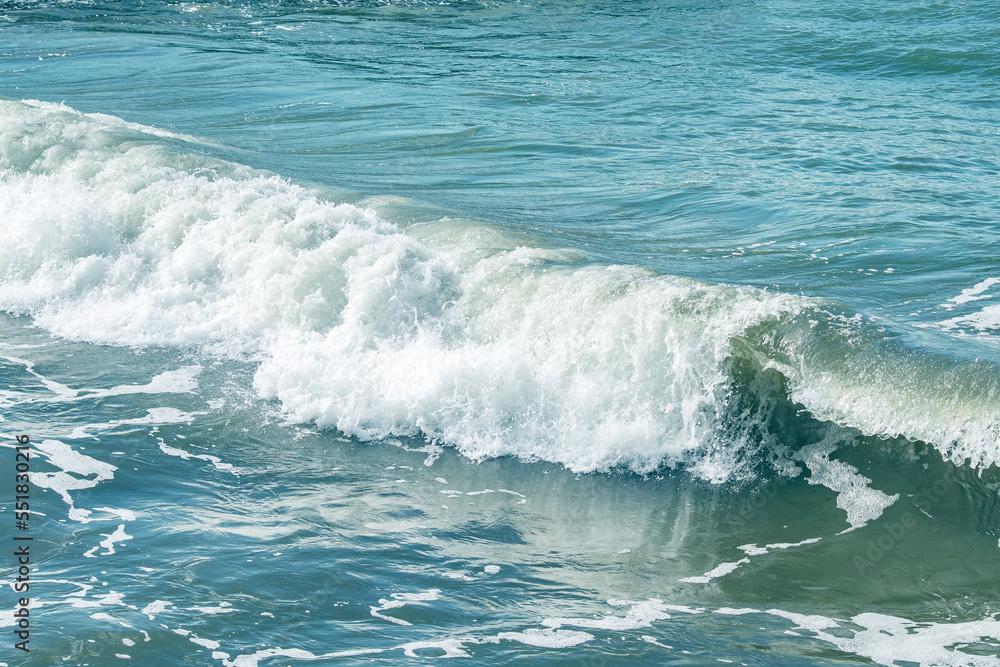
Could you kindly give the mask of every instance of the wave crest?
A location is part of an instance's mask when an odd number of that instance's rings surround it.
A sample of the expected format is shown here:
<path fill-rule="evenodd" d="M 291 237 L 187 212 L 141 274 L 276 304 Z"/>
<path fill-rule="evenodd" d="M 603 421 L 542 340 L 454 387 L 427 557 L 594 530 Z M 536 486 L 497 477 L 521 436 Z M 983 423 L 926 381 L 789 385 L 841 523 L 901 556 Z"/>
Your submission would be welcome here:
<path fill-rule="evenodd" d="M 814 299 L 655 274 L 643 267 L 594 265 L 570 250 L 536 247 L 512 241 L 496 228 L 447 219 L 402 230 L 370 209 L 329 201 L 321 190 L 297 186 L 273 175 L 185 150 L 185 138 L 54 105 L 0 101 L 0 229 L 14 250 L 0 259 L 0 308 L 32 315 L 38 324 L 64 337 L 118 345 L 182 346 L 259 361 L 254 383 L 262 396 L 279 398 L 290 418 L 330 426 L 363 439 L 413 435 L 448 442 L 473 459 L 508 455 L 555 462 L 581 472 L 623 467 L 642 473 L 682 462 L 712 481 L 724 479 L 738 469 L 740 458 L 769 444 L 765 424 L 776 400 L 789 397 L 820 417 L 878 436 L 902 436 L 934 442 L 951 458 L 988 466 L 997 462 L 999 375 L 994 364 L 955 362 L 915 349 L 888 329 Z M 768 384 L 771 399 L 747 399 L 754 376 L 778 370 L 785 381 Z"/>

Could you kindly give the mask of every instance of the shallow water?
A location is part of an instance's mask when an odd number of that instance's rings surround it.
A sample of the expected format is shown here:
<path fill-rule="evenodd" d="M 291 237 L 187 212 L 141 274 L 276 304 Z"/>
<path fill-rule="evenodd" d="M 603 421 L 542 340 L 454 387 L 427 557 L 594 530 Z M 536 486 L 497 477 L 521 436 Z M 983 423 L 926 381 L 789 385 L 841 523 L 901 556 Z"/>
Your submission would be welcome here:
<path fill-rule="evenodd" d="M 1000 394 L 997 140 L 995 7 L 988 3 L 852 2 L 808 6 L 790 2 L 136 3 L 22 2 L 0 4 L 0 223 L 7 249 L 0 261 L 3 432 L 13 474 L 14 434 L 29 433 L 33 445 L 31 654 L 4 650 L 6 664 L 371 664 L 456 657 L 488 665 L 526 659 L 538 664 L 1000 664 L 995 575 L 1000 555 Z M 9 592 L 0 624 L 14 624 L 13 560 L 1 570 Z M 13 512 L 13 476 L 5 474 L 3 510 Z"/>

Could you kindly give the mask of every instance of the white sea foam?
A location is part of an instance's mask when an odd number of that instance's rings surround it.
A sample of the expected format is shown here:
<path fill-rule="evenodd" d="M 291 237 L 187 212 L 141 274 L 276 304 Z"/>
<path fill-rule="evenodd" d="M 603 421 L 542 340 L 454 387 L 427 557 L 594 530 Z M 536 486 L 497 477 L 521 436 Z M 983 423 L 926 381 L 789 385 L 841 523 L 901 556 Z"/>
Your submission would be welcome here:
<path fill-rule="evenodd" d="M 837 506 L 846 511 L 850 528 L 845 532 L 859 528 L 876 519 L 899 498 L 899 494 L 890 495 L 870 487 L 871 480 L 859 474 L 857 468 L 844 462 L 828 458 L 840 444 L 837 440 L 836 433 L 831 432 L 825 440 L 802 448 L 795 454 L 795 458 L 801 461 L 809 468 L 811 475 L 807 481 L 811 484 L 825 486 L 838 493 Z"/>
<path fill-rule="evenodd" d="M 971 333 L 985 334 L 989 332 L 1000 330 L 1000 303 L 983 307 L 978 311 L 955 316 L 932 325 L 923 325 L 927 328 L 935 328 L 950 332 Z M 938 306 L 952 312 L 957 307 L 975 301 L 993 298 L 995 294 L 990 292 L 991 288 L 1000 284 L 1000 277 L 990 277 L 965 290 L 959 295 L 948 300 Z"/>
<path fill-rule="evenodd" d="M 124 598 L 124 594 L 113 591 L 109 593 L 89 599 L 78 597 L 68 600 L 72 607 L 77 608 L 92 608 L 106 606 L 125 606 Z"/>
<path fill-rule="evenodd" d="M 98 612 L 90 615 L 90 617 L 96 620 L 102 620 L 115 623 L 125 628 L 134 629 L 134 626 L 131 625 L 120 619 L 114 617 L 109 614 L 102 612 Z"/>
<path fill-rule="evenodd" d="M 511 455 L 559 462 L 580 472 L 620 465 L 646 472 L 705 444 L 726 391 L 723 368 L 732 335 L 804 304 L 802 299 L 655 275 L 642 268 L 581 265 L 573 252 L 518 246 L 492 230 L 443 221 L 436 229 L 405 234 L 369 210 L 325 201 L 316 193 L 250 169 L 177 152 L 122 128 L 62 107 L 2 102 L 5 121 L 0 129 L 0 167 L 9 175 L 0 186 L 1 230 L 15 251 L 0 258 L 3 308 L 32 314 L 36 322 L 61 336 L 124 345 L 191 345 L 226 354 L 248 354 L 262 360 L 254 382 L 262 395 L 278 397 L 292 419 L 315 422 L 363 438 L 419 435 L 449 443 L 473 458 Z"/>
<path fill-rule="evenodd" d="M 771 550 L 781 550 L 813 544 L 823 539 L 818 537 L 806 539 L 795 543 L 776 543 L 768 544 L 764 547 L 759 547 L 755 544 L 747 544 L 737 547 L 748 555 L 738 561 L 721 563 L 711 570 L 701 575 L 678 579 L 684 583 L 698 583 L 703 584 L 730 574 L 742 566 L 751 563 L 751 558 L 768 554 Z"/>
<path fill-rule="evenodd" d="M 955 329 L 966 330 L 972 329 L 981 332 L 1000 330 L 1000 304 L 985 307 L 977 312 L 962 316 L 951 318 L 938 323 L 938 327 L 945 330 L 951 330 Z"/>
<path fill-rule="evenodd" d="M 849 366 L 841 369 L 825 369 L 820 366 L 801 363 L 796 367 L 777 365 L 791 377 L 790 398 L 808 407 L 813 416 L 858 429 L 864 435 L 918 439 L 933 444 L 944 455 L 956 463 L 968 463 L 976 467 L 984 467 L 1000 463 L 1000 453 L 995 444 L 1000 438 L 1000 377 L 994 367 L 984 364 L 980 369 L 972 365 L 940 371 L 923 369 L 905 359 L 875 360 L 870 367 L 862 370 Z M 969 377 L 961 377 L 964 370 Z"/>
<path fill-rule="evenodd" d="M 984 280 L 974 286 L 974 287 L 963 290 L 961 294 L 948 300 L 939 306 L 948 310 L 952 310 L 957 306 L 973 301 L 992 298 L 991 294 L 984 294 L 992 285 L 1000 284 L 1000 278 L 992 277 Z"/>
<path fill-rule="evenodd" d="M 70 492 L 94 487 L 102 482 L 113 478 L 117 467 L 84 454 L 57 440 L 46 439 L 33 443 L 35 450 L 59 470 L 55 472 L 32 471 L 32 484 L 41 488 L 47 488 L 56 492 L 70 507 L 68 517 L 73 520 L 85 523 L 90 521 L 91 510 L 76 507 Z M 129 510 L 119 510 L 125 513 Z"/>
<path fill-rule="evenodd" d="M 41 384 L 60 399 L 72 400 L 79 392 L 67 386 L 44 377 L 34 370 L 34 363 L 28 360 L 15 357 L 5 356 L 1 358 L 13 363 L 24 365 L 26 371 L 40 381 Z"/>
<path fill-rule="evenodd" d="M 146 614 L 150 620 L 154 620 L 156 616 L 161 613 L 169 607 L 174 605 L 172 602 L 160 600 L 157 600 L 145 606 L 141 611 L 142 614 Z"/>
<path fill-rule="evenodd" d="M 133 521 L 136 519 L 136 515 L 134 511 L 126 509 L 121 509 L 106 507 L 94 507 L 93 511 L 105 512 L 116 516 L 125 521 Z"/>
<path fill-rule="evenodd" d="M 221 458 L 212 455 L 204 454 L 193 454 L 181 449 L 167 445 L 162 438 L 158 438 L 160 450 L 167 455 L 174 456 L 186 460 L 191 459 L 204 460 L 210 462 L 217 470 L 222 470 L 236 474 L 233 465 L 228 463 L 223 462 Z"/>
<path fill-rule="evenodd" d="M 0 308 L 32 315 L 36 323 L 63 337 L 120 345 L 182 346 L 258 360 L 254 384 L 261 396 L 279 399 L 289 419 L 331 427 L 363 439 L 415 436 L 454 446 L 473 460 L 506 455 L 555 462 L 582 473 L 622 466 L 642 473 L 681 462 L 716 482 L 732 473 L 737 445 L 719 446 L 720 425 L 731 390 L 727 366 L 738 338 L 748 342 L 819 303 L 805 298 L 659 275 L 638 266 L 594 266 L 574 251 L 525 246 L 486 226 L 447 220 L 402 230 L 366 208 L 329 202 L 324 194 L 245 167 L 182 152 L 163 133 L 56 105 L 0 101 L 0 229 L 10 249 L 0 257 Z M 962 397 L 955 406 L 913 390 L 887 367 L 870 374 L 838 373 L 794 347 L 804 342 L 770 335 L 781 360 L 757 360 L 788 375 L 793 397 L 821 416 L 874 434 L 915 436 L 938 444 L 950 455 L 984 465 L 994 461 L 1000 398 L 982 388 L 982 401 Z M 194 391 L 196 370 L 185 370 L 148 387 L 120 387 L 110 391 Z M 55 396 L 76 401 L 85 394 L 52 385 Z"/>
<path fill-rule="evenodd" d="M 328 656 L 318 656 L 308 651 L 300 649 L 290 649 L 273 648 L 258 651 L 252 654 L 241 655 L 236 657 L 232 662 L 228 660 L 228 654 L 220 652 L 217 654 L 213 653 L 213 657 L 221 660 L 224 667 L 257 667 L 260 660 L 276 657 L 285 657 L 300 660 L 314 660 Z"/>
<path fill-rule="evenodd" d="M 498 638 L 538 647 L 549 648 L 566 648 L 593 640 L 594 636 L 585 632 L 556 629 L 548 629 L 529 629 L 522 632 L 503 632 L 498 634 Z"/>
<path fill-rule="evenodd" d="M 122 420 L 114 420 L 103 423 L 94 423 L 74 428 L 70 435 L 71 439 L 90 438 L 97 438 L 92 431 L 97 431 L 109 430 L 122 425 L 173 424 L 185 423 L 190 424 L 198 415 L 206 413 L 187 413 L 173 408 L 164 407 L 160 408 L 148 408 L 146 417 Z"/>
<path fill-rule="evenodd" d="M 409 622 L 395 617 L 382 614 L 381 612 L 393 609 L 398 609 L 403 607 L 409 603 L 416 602 L 434 601 L 439 599 L 440 589 L 431 589 L 422 593 L 393 593 L 390 599 L 379 599 L 379 606 L 370 606 L 370 613 L 374 617 L 389 621 L 395 624 L 407 626 L 413 625 Z"/>
<path fill-rule="evenodd" d="M 231 603 L 224 601 L 215 606 L 194 606 L 189 609 L 199 612 L 201 614 L 215 615 L 233 613 L 239 611 L 238 609 L 232 607 Z"/>
<path fill-rule="evenodd" d="M 967 665 L 975 667 L 995 667 L 1000 665 L 1000 658 L 987 654 L 995 651 L 996 643 L 1000 638 L 1000 621 L 993 617 L 963 622 L 917 622 L 902 618 L 870 612 L 856 615 L 849 622 L 839 621 L 825 616 L 804 614 L 777 609 L 764 610 L 723 607 L 709 612 L 725 616 L 764 614 L 786 619 L 813 638 L 825 642 L 846 653 L 869 659 L 877 664 L 891 666 L 905 661 L 928 667 L 939 665 Z M 552 629 L 567 625 L 616 632 L 630 631 L 648 627 L 670 619 L 667 610 L 699 615 L 706 610 L 667 605 L 658 600 L 639 602 L 610 600 L 613 606 L 632 605 L 627 617 L 605 617 L 601 619 L 548 619 L 542 623 Z M 557 636 L 529 630 L 522 633 L 501 633 L 498 638 L 519 641 L 538 637 L 539 642 L 533 645 L 557 647 Z M 566 646 L 591 640 L 580 633 L 564 637 Z M 657 643 L 653 637 L 644 634 L 640 639 L 668 648 L 672 647 Z M 552 644 L 542 643 L 549 638 Z M 780 548 L 784 545 L 768 545 Z M 788 630 L 788 634 L 799 634 Z"/>
<path fill-rule="evenodd" d="M 471 657 L 464 649 L 463 641 L 456 639 L 445 639 L 437 641 L 420 641 L 408 643 L 398 647 L 403 649 L 405 656 L 413 658 L 428 657 L 440 658 Z M 444 651 L 443 655 L 438 654 L 436 655 L 418 654 L 417 651 L 428 651 L 426 650 Z"/>
<path fill-rule="evenodd" d="M 842 651 L 872 660 L 876 664 L 889 666 L 905 662 L 926 666 L 949 665 L 965 665 L 975 667 L 995 667 L 1000 665 L 1000 659 L 994 655 L 978 654 L 984 649 L 995 653 L 997 639 L 1000 640 L 1000 623 L 994 618 L 965 622 L 944 623 L 916 622 L 893 616 L 874 613 L 863 613 L 853 617 L 849 622 L 856 627 L 844 626 L 832 619 L 816 615 L 805 615 L 773 609 L 765 613 L 789 619 L 799 628 L 813 633 L 816 638 L 831 644 Z M 967 648 L 979 649 L 974 652 L 965 652 Z"/>
<path fill-rule="evenodd" d="M 616 600 L 608 600 L 609 605 L 615 607 L 630 607 L 625 616 L 615 616 L 607 615 L 601 618 L 547 618 L 542 621 L 542 625 L 553 629 L 565 626 L 614 631 L 625 631 L 649 627 L 656 621 L 669 619 L 668 606 L 658 599 L 653 599 L 642 601 Z"/>
<path fill-rule="evenodd" d="M 114 532 L 109 534 L 100 534 L 107 539 L 101 541 L 98 546 L 87 551 L 84 555 L 88 557 L 96 557 L 95 553 L 100 547 L 106 550 L 98 555 L 112 555 L 116 553 L 114 545 L 134 538 L 125 532 L 124 528 L 124 524 L 120 524 Z"/>
<path fill-rule="evenodd" d="M 724 562 L 702 575 L 683 578 L 678 581 L 685 583 L 708 583 L 712 580 L 725 576 L 732 573 L 742 565 L 750 563 L 750 558 L 743 558 L 734 562 Z"/>

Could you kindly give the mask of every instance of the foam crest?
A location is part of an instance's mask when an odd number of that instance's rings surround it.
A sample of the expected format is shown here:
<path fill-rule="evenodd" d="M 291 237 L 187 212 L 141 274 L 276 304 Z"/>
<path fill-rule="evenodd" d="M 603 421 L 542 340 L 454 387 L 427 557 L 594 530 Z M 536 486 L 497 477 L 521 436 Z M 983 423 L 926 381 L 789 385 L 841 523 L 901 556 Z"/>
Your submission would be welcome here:
<path fill-rule="evenodd" d="M 6 176 L 0 189 L 0 206 L 6 213 L 0 225 L 12 251 L 0 258 L 4 309 L 31 313 L 38 323 L 62 336 L 111 344 L 208 346 L 225 353 L 253 352 L 273 328 L 326 329 L 343 309 L 344 263 L 359 250 L 375 251 L 380 241 L 400 236 L 372 213 L 349 205 L 330 203 L 275 176 L 173 150 L 131 127 L 111 125 L 62 107 L 0 102 L 4 122 L 0 128 L 0 168 Z"/>
<path fill-rule="evenodd" d="M 546 262 L 544 250 L 518 248 L 496 254 L 443 281 L 427 269 L 410 276 L 393 267 L 393 276 L 404 276 L 402 291 L 387 298 L 409 304 L 405 333 L 397 316 L 386 317 L 384 308 L 344 313 L 344 322 L 325 334 L 280 341 L 261 365 L 255 381 L 262 394 L 279 398 L 295 420 L 312 421 L 364 438 L 421 435 L 455 444 L 470 458 L 510 455 L 559 462 L 579 472 L 623 465 L 645 472 L 703 445 L 713 431 L 727 389 L 724 362 L 730 351 L 727 340 L 734 334 L 791 306 L 791 300 L 654 275 L 634 267 L 565 266 Z"/>
<path fill-rule="evenodd" d="M 858 315 L 849 318 L 823 308 L 790 321 L 775 331 L 756 336 L 756 353 L 765 358 L 761 365 L 779 370 L 789 381 L 789 396 L 806 407 L 814 416 L 856 429 L 868 436 L 901 437 L 930 443 L 955 463 L 968 463 L 975 467 L 988 467 L 1000 461 L 1000 365 L 993 361 L 955 355 L 953 350 L 939 350 L 932 347 L 917 347 L 902 334 L 881 322 Z"/>

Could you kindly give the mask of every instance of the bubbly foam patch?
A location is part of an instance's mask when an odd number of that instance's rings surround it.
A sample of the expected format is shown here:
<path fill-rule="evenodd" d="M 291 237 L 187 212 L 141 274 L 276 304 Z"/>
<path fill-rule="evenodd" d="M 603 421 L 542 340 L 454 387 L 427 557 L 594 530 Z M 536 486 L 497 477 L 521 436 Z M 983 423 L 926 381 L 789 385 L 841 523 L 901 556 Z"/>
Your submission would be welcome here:
<path fill-rule="evenodd" d="M 97 555 L 113 555 L 117 552 L 114 546 L 117 543 L 123 543 L 127 540 L 134 538 L 126 533 L 124 524 L 120 524 L 114 532 L 109 534 L 102 534 L 106 539 L 101 541 L 98 546 L 96 546 L 84 553 L 84 557 L 97 557 Z M 97 554 L 99 548 L 106 550 Z"/>
<path fill-rule="evenodd" d="M 973 301 L 992 298 L 992 294 L 983 294 L 994 285 L 1000 284 L 1000 278 L 992 277 L 977 283 L 974 287 L 963 290 L 961 294 L 948 300 L 939 306 L 948 310 L 952 310 L 957 306 Z"/>
<path fill-rule="evenodd" d="M 995 667 L 1000 664 L 1000 659 L 994 655 L 979 655 L 984 650 L 995 651 L 996 643 L 1000 638 L 1000 622 L 993 618 L 967 622 L 945 623 L 920 623 L 897 617 L 875 613 L 863 613 L 852 618 L 850 622 L 860 630 L 842 626 L 837 621 L 821 616 L 800 614 L 772 609 L 765 613 L 789 619 L 800 629 L 812 632 L 816 638 L 831 644 L 842 651 L 870 659 L 877 664 L 890 666 L 905 662 L 926 666 L 939 665 L 968 665 L 978 667 Z M 962 649 L 975 649 L 970 653 Z"/>
<path fill-rule="evenodd" d="M 809 468 L 811 475 L 807 480 L 809 484 L 825 486 L 838 493 L 837 506 L 846 511 L 850 527 L 845 532 L 859 528 L 876 519 L 899 498 L 899 494 L 890 495 L 870 487 L 871 480 L 859 473 L 857 468 L 844 462 L 830 459 L 831 455 L 839 445 L 835 434 L 831 433 L 825 440 L 802 448 L 795 454 L 795 458 L 801 461 Z"/>
<path fill-rule="evenodd" d="M 924 328 L 934 328 L 953 333 L 987 336 L 1000 329 L 1000 304 L 988 305 L 977 311 L 967 312 L 971 309 L 961 307 L 969 303 L 989 299 L 999 294 L 996 286 L 1000 285 L 1000 277 L 991 277 L 983 280 L 972 287 L 965 289 L 958 295 L 939 305 L 939 307 L 948 311 L 954 311 L 958 308 L 959 312 L 966 311 L 937 323 L 929 325 L 924 325 Z"/>
<path fill-rule="evenodd" d="M 440 589 L 432 589 L 421 593 L 393 593 L 390 599 L 379 599 L 379 606 L 370 606 L 370 613 L 374 617 L 389 621 L 395 624 L 406 626 L 412 625 L 411 622 L 391 616 L 383 614 L 381 612 L 395 609 L 399 609 L 410 603 L 417 602 L 425 602 L 439 600 Z"/>
<path fill-rule="evenodd" d="M 712 580 L 725 576 L 732 573 L 742 565 L 750 563 L 750 558 L 743 558 L 737 561 L 722 563 L 711 570 L 702 575 L 683 578 L 678 581 L 685 583 L 708 583 Z"/>
<path fill-rule="evenodd" d="M 1000 304 L 985 307 L 979 311 L 967 315 L 950 318 L 939 323 L 940 328 L 947 330 L 959 329 L 960 330 L 974 330 L 980 332 L 984 332 L 1000 330 Z"/>
<path fill-rule="evenodd" d="M 219 457 L 206 454 L 193 454 L 181 449 L 166 444 L 162 438 L 157 438 L 160 450 L 167 455 L 174 456 L 185 460 L 194 459 L 208 461 L 217 469 L 236 474 L 233 465 L 222 461 Z"/>
<path fill-rule="evenodd" d="M 750 563 L 752 558 L 765 555 L 774 550 L 782 550 L 817 543 L 823 538 L 808 538 L 796 543 L 778 543 L 768 544 L 764 547 L 760 547 L 755 544 L 740 545 L 739 549 L 745 552 L 748 556 L 734 562 L 724 562 L 702 575 L 678 579 L 683 583 L 691 583 L 706 584 L 714 580 L 729 575 L 740 567 Z"/>
<path fill-rule="evenodd" d="M 613 607 L 629 607 L 625 616 L 607 615 L 599 619 L 589 618 L 547 618 L 542 621 L 542 625 L 553 629 L 557 629 L 566 626 L 613 631 L 626 631 L 649 627 L 655 622 L 671 618 L 667 612 L 670 607 L 666 605 L 659 599 L 652 599 L 644 601 L 613 600 L 608 600 L 608 604 Z"/>
<path fill-rule="evenodd" d="M 499 639 L 507 640 L 538 647 L 549 648 L 566 648 L 593 640 L 594 636 L 588 633 L 580 631 L 544 629 L 529 629 L 522 632 L 502 632 L 497 635 Z"/>
<path fill-rule="evenodd" d="M 69 506 L 69 518 L 83 523 L 90 522 L 90 510 L 76 507 L 70 492 L 94 487 L 104 481 L 112 479 L 118 467 L 88 456 L 57 440 L 46 439 L 33 443 L 35 450 L 58 470 L 54 472 L 31 471 L 31 481 L 35 486 L 54 490 Z"/>

